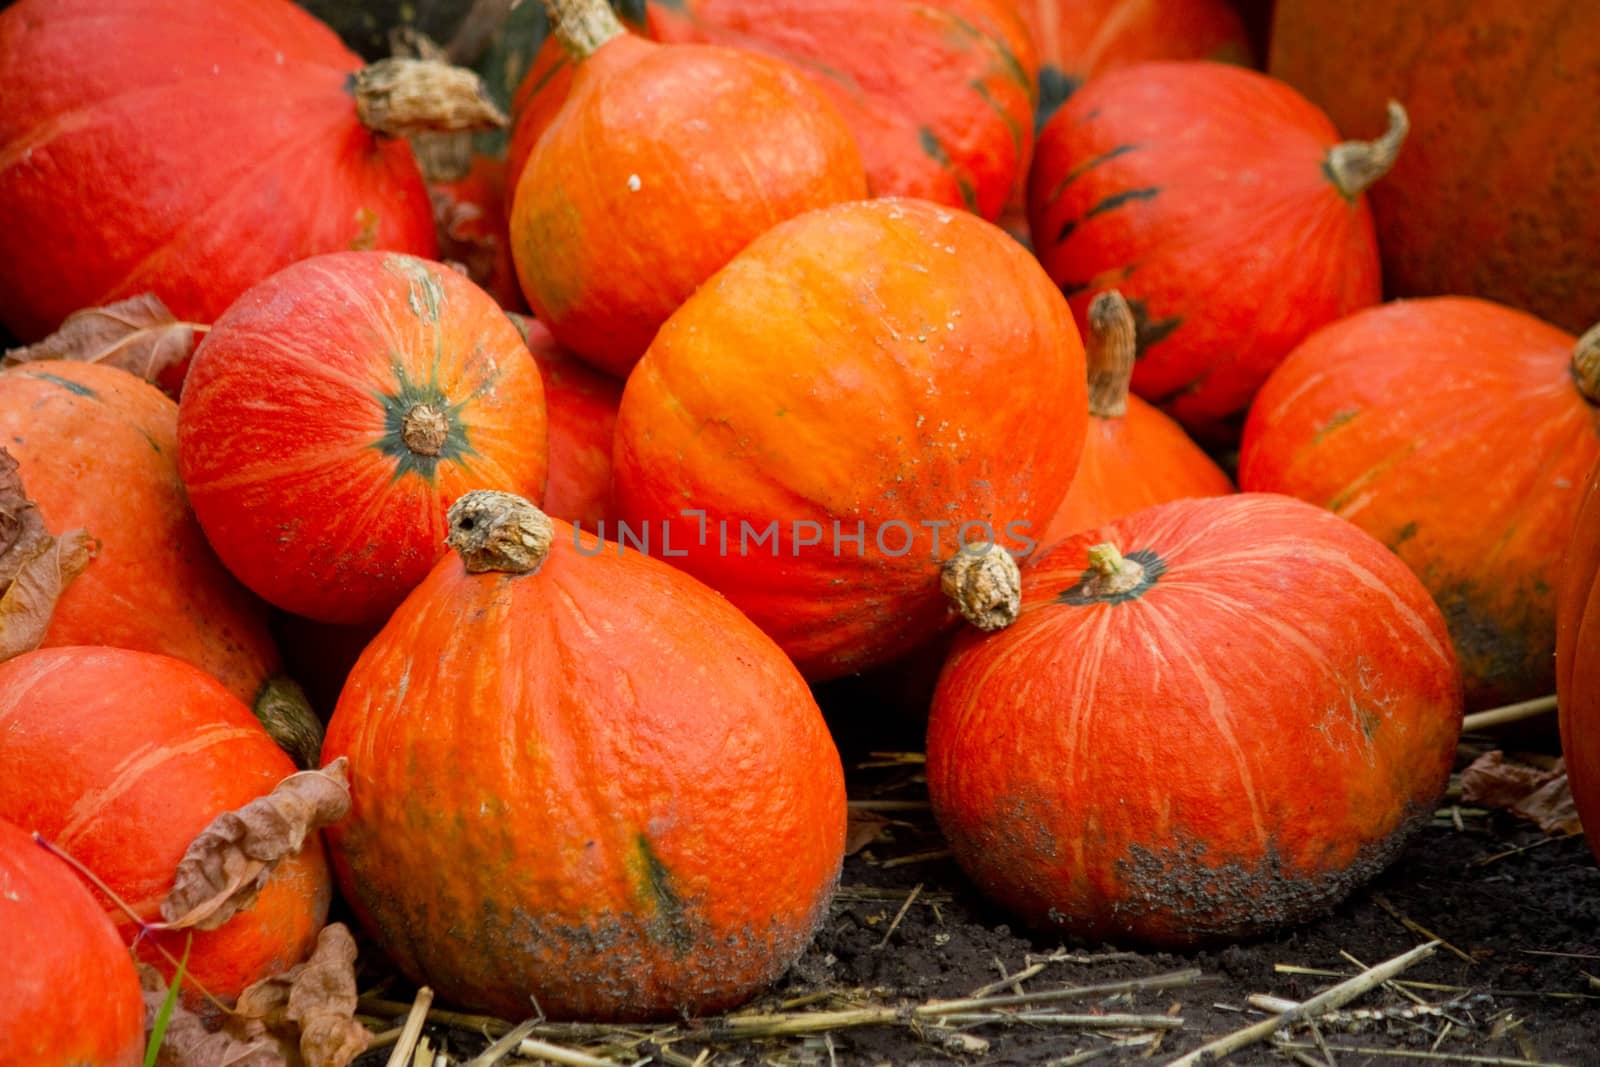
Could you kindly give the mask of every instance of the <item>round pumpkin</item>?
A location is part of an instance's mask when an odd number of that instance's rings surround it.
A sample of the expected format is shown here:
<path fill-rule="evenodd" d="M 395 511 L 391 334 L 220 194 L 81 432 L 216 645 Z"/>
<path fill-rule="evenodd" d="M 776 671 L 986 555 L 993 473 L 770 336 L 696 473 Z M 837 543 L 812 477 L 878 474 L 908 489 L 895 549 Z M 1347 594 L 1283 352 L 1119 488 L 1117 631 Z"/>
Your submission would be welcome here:
<path fill-rule="evenodd" d="M 1239 494 L 1159 505 L 1074 536 L 1025 566 L 1021 617 L 1003 633 L 959 637 L 937 685 L 927 736 L 928 784 L 935 815 L 958 861 L 983 892 L 1036 927 L 1096 942 L 1110 940 L 1174 949 L 1249 937 L 1316 916 L 1381 871 L 1432 813 L 1448 781 L 1462 722 L 1461 684 L 1443 619 L 1422 584 L 1382 544 L 1325 510 L 1275 494 Z"/>
<path fill-rule="evenodd" d="M 1393 161 L 1405 132 L 1403 112 L 1385 139 L 1371 144 L 1342 143 L 1326 116 L 1281 81 L 1220 62 L 1146 62 L 1108 72 L 1086 85 L 1063 105 L 1043 131 L 1029 179 L 1028 215 L 1034 245 L 1049 274 L 1069 297 L 1081 327 L 1095 294 L 1119 288 L 1136 314 L 1139 356 L 1131 389 L 1209 442 L 1232 443 L 1256 389 L 1288 352 L 1316 328 L 1381 299 L 1378 250 L 1363 191 Z"/>
<path fill-rule="evenodd" d="M 553 0 L 554 32 L 579 60 L 567 98 L 533 147 L 512 194 L 512 252 L 522 290 L 535 315 L 561 344 L 610 374 L 625 376 L 650 343 L 661 323 L 707 278 L 751 240 L 779 222 L 808 210 L 867 196 L 866 177 L 854 137 L 828 98 L 785 63 L 744 51 L 703 45 L 663 46 L 625 30 L 603 0 Z"/>
<path fill-rule="evenodd" d="M 1269 69 L 1327 111 L 1339 128 L 1354 136 L 1375 133 L 1386 96 L 1400 91 L 1417 124 L 1392 174 L 1371 192 L 1387 287 L 1392 296 L 1472 295 L 1513 306 L 1575 333 L 1600 321 L 1600 276 L 1594 253 L 1600 243 L 1600 41 L 1600 6 L 1589 0 L 1475 0 L 1467 5 L 1458 0 L 1355 0 L 1331 5 L 1323 0 L 1277 0 L 1272 26 Z"/>
<path fill-rule="evenodd" d="M 107 916 L 70 867 L 12 824 L 0 819 L 0 952 L 9 963 L 0 977 L 0 1017 L 0 1063 L 41 1067 L 136 1067 L 144 1061 L 144 1000 L 130 955 Z"/>
<path fill-rule="evenodd" d="M 481 492 L 462 497 L 451 509 L 451 553 L 406 600 L 358 660 L 330 724 L 325 759 L 349 756 L 353 811 L 328 831 L 341 886 L 365 928 L 403 972 L 456 1004 L 516 1018 L 534 999 L 549 1017 L 618 1020 L 704 1015 L 733 1006 L 768 985 L 802 952 L 825 913 L 842 865 L 846 812 L 842 766 L 819 710 L 801 677 L 771 641 L 722 598 L 667 564 L 578 533 L 509 494 Z"/>
<path fill-rule="evenodd" d="M 1563 559 L 1561 584 L 1558 597 L 1556 681 L 1560 738 L 1571 793 L 1591 848 L 1600 859 L 1600 461 L 1587 480 L 1587 487 Z"/>
<path fill-rule="evenodd" d="M 313 257 L 288 267 L 250 289 L 213 327 L 197 350 L 179 407 L 179 468 L 199 523 L 225 565 L 258 595 L 285 610 L 326 622 L 380 622 L 444 553 L 445 509 L 464 490 L 494 486 L 541 497 L 546 477 L 547 423 L 540 375 L 517 331 L 491 297 L 463 276 L 439 264 L 395 253 L 349 252 Z"/>
<path fill-rule="evenodd" d="M 598 371 L 559 346 L 540 321 L 524 316 L 515 316 L 514 320 L 541 371 L 549 421 L 549 476 L 542 508 L 548 515 L 595 531 L 610 512 L 612 453 L 617 415 L 624 383 Z"/>
<path fill-rule="evenodd" d="M 1083 348 L 1065 303 L 1031 256 L 997 227 L 965 212 L 923 201 L 888 198 L 835 206 L 783 223 L 752 243 L 669 319 L 625 386 L 616 432 L 613 477 L 617 541 L 641 543 L 722 592 L 779 642 L 812 682 L 851 673 L 909 651 L 959 620 L 946 590 L 960 593 L 960 613 L 984 626 L 1002 626 L 1011 605 L 976 597 L 960 572 L 980 559 L 1002 567 L 1013 551 L 1024 553 L 1065 494 L 1078 461 L 1087 420 Z"/>
<path fill-rule="evenodd" d="M 1135 321 L 1126 301 L 1115 289 L 1096 296 L 1088 309 L 1086 347 L 1088 371 L 1090 420 L 1079 464 L 1069 491 L 1037 540 L 1045 548 L 1070 535 L 1156 504 L 1189 497 L 1225 495 L 1234 491 L 1228 475 L 1167 415 L 1130 393 L 1129 384 L 1136 357 Z"/>
<path fill-rule="evenodd" d="M 1015 6 L 1028 27 L 1039 61 L 1037 123 L 1041 128 L 1065 100 L 1094 75 L 1143 61 L 1209 59 L 1250 67 L 1254 57 L 1243 20 L 1229 0 L 1017 0 Z"/>
<path fill-rule="evenodd" d="M 0 12 L 0 83 L 6 86 L 6 107 L 0 110 L 0 319 L 25 342 L 47 334 L 71 312 L 152 291 L 182 320 L 212 322 L 248 287 L 299 257 L 351 248 L 395 249 L 426 256 L 436 255 L 432 213 L 420 174 L 405 140 L 390 135 L 415 125 L 501 122 L 472 74 L 393 61 L 366 69 L 330 29 L 287 0 L 23 0 Z"/>
<path fill-rule="evenodd" d="M 1288 493 L 1341 514 L 1393 549 L 1423 580 L 1444 612 L 1464 671 L 1467 707 L 1474 710 L 1547 695 L 1554 690 L 1555 614 L 1561 555 L 1571 532 L 1586 474 L 1600 456 L 1600 345 L 1581 349 L 1572 335 L 1519 311 L 1471 298 L 1442 297 L 1390 303 L 1328 326 L 1296 349 L 1263 387 L 1246 425 L 1238 469 L 1241 489 Z"/>
<path fill-rule="evenodd" d="M 35 650 L 0 664 L 0 818 L 39 834 L 87 868 L 144 922 L 160 921 L 160 904 L 171 888 L 179 861 L 195 837 L 219 814 L 237 809 L 267 793 L 297 769 L 245 707 L 209 675 L 178 659 L 130 650 L 76 646 Z M 213 930 L 146 931 L 96 888 L 100 902 L 138 957 L 163 971 L 169 982 L 191 936 L 183 999 L 195 1008 L 207 1002 L 202 990 L 218 998 L 233 998 L 251 983 L 299 963 L 308 954 L 327 915 L 333 889 L 320 838 L 312 834 L 299 854 L 280 863 L 253 904 Z"/>

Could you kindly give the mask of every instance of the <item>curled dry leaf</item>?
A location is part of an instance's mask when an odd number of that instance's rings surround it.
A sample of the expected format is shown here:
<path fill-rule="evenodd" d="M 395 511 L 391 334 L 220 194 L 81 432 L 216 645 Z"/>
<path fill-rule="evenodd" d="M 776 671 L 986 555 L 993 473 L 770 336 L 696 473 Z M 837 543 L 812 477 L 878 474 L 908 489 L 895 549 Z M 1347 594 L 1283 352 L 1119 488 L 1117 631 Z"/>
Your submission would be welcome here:
<path fill-rule="evenodd" d="M 854 855 L 882 838 L 886 829 L 891 825 L 891 820 L 874 812 L 851 810 L 847 820 L 845 854 Z"/>
<path fill-rule="evenodd" d="M 174 1003 L 155 1062 L 156 1067 L 291 1067 L 282 1044 L 258 1025 L 254 1034 L 242 1038 L 226 1027 L 213 1031 L 179 1001 Z M 167 984 L 160 972 L 148 964 L 140 963 L 138 969 L 145 1002 L 146 1034 L 150 1032 L 167 996 Z"/>
<path fill-rule="evenodd" d="M 32 345 L 7 351 L 3 360 L 6 366 L 42 360 L 65 360 L 110 364 L 154 383 L 166 371 L 188 359 L 192 353 L 197 324 L 178 320 L 157 296 L 148 292 L 106 306 L 79 310 L 68 316 L 56 332 Z"/>
<path fill-rule="evenodd" d="M 1545 832 L 1551 834 L 1579 833 L 1580 826 L 1563 761 L 1558 761 L 1551 769 L 1543 769 L 1516 762 L 1507 762 L 1502 751 L 1495 750 L 1483 754 L 1461 773 L 1462 802 L 1488 809 L 1506 810 L 1517 816 L 1536 823 Z"/>
<path fill-rule="evenodd" d="M 87 566 L 98 544 L 83 530 L 72 530 L 57 538 L 50 534 L 35 504 L 26 497 L 17 460 L 0 447 L 0 662 L 39 647 L 46 634 L 57 602 L 67 583 Z"/>
<path fill-rule="evenodd" d="M 281 859 L 299 853 L 308 835 L 344 817 L 351 810 L 346 758 L 342 757 L 322 769 L 297 772 L 280 782 L 272 792 L 233 812 L 221 813 L 191 844 L 178 864 L 174 885 L 161 907 L 165 928 L 215 929 L 252 903 Z"/>
<path fill-rule="evenodd" d="M 298 1033 L 298 1051 L 306 1067 L 346 1067 L 371 1043 L 371 1033 L 354 1019 L 358 998 L 354 966 L 357 955 L 355 941 L 343 923 L 333 923 L 321 930 L 311 958 L 281 974 L 253 984 L 240 995 L 230 1027 L 251 1022 L 292 1043 Z"/>
<path fill-rule="evenodd" d="M 486 227 L 482 208 L 475 204 L 458 200 L 443 191 L 435 189 L 429 191 L 435 215 L 436 231 L 442 260 L 461 264 L 467 276 L 480 286 L 488 288 L 492 280 L 501 245 L 499 236 Z"/>

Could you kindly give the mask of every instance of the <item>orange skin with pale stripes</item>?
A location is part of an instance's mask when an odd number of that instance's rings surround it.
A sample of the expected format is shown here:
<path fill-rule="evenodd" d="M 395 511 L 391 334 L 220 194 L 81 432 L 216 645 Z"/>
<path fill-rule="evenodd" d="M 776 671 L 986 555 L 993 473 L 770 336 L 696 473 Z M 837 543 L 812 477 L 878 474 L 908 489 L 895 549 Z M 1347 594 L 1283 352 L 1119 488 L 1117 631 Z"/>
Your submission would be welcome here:
<path fill-rule="evenodd" d="M 143 921 L 160 921 L 160 907 L 188 844 L 217 816 L 265 795 L 296 769 L 244 705 L 198 668 L 165 656 L 111 648 L 69 647 L 36 650 L 0 664 L 0 818 L 41 835 L 92 872 Z M 313 946 L 331 902 L 332 884 L 319 836 L 311 835 L 302 851 L 276 868 L 255 903 L 213 931 L 194 930 L 183 997 L 192 1008 L 205 1010 L 204 990 L 220 998 L 236 997 L 248 984 L 300 962 Z M 191 931 L 141 933 L 135 921 L 96 889 L 97 898 L 139 958 L 171 977 Z"/>
<path fill-rule="evenodd" d="M 1002 547 L 1020 552 L 1062 500 L 1076 467 L 1088 418 L 1084 350 L 1065 303 L 1028 253 L 997 228 L 968 213 L 923 201 L 877 199 L 814 212 L 772 229 L 708 282 L 671 318 L 626 384 L 617 426 L 613 481 L 617 517 L 654 537 L 652 552 L 665 555 L 660 531 L 668 528 L 672 562 L 717 588 L 777 640 L 814 682 L 891 660 L 960 621 L 940 587 L 941 566 L 956 553 L 962 524 L 988 522 L 994 534 L 969 527 L 968 542 L 995 536 Z M 741 522 L 757 534 L 776 522 L 782 542 L 740 550 Z M 814 522 L 819 543 L 805 548 L 793 534 L 797 522 Z M 862 545 L 835 537 L 835 522 L 843 535 L 863 531 Z M 682 511 L 702 508 L 705 524 Z"/>
<path fill-rule="evenodd" d="M 1572 531 L 1587 473 L 1600 457 L 1600 417 L 1579 391 L 1569 370 L 1575 337 L 1521 312 L 1470 298 L 1435 298 L 1386 304 L 1330 326 L 1298 348 L 1263 387 L 1246 425 L 1238 469 L 1241 489 L 1288 493 L 1334 511 L 1391 547 L 1420 576 L 1445 612 L 1462 663 L 1469 711 L 1545 696 L 1554 690 L 1555 615 L 1561 556 Z"/>
<path fill-rule="evenodd" d="M 7 95 L 0 113 L 0 318 L 25 341 L 43 337 L 71 312 L 152 290 L 182 320 L 211 323 L 249 286 L 297 259 L 347 248 L 397 249 L 425 256 L 437 255 L 432 213 L 420 173 L 404 138 L 379 137 L 361 125 L 347 81 L 363 64 L 328 27 L 288 0 L 22 0 L 0 13 L 0 81 Z"/>
<path fill-rule="evenodd" d="M 41 1067 L 136 1067 L 143 1062 L 144 1006 L 139 980 L 128 951 L 103 910 L 69 866 L 47 852 L 16 827 L 0 819 L 0 957 L 10 962 L 0 974 L 0 1003 L 4 1003 L 4 1026 L 0 1028 L 0 1063 Z"/>
<path fill-rule="evenodd" d="M 1558 605 L 1556 673 L 1561 748 L 1575 805 L 1592 850 L 1600 859 L 1600 463 L 1593 469 L 1564 557 Z"/>
<path fill-rule="evenodd" d="M 846 808 L 842 766 L 818 707 L 800 676 L 771 640 L 719 596 L 666 563 L 607 545 L 556 520 L 553 544 L 540 569 L 530 574 L 468 573 L 454 554 L 442 561 L 390 620 L 357 662 L 329 726 L 323 759 L 349 756 L 354 811 L 328 832 L 339 881 L 366 929 L 405 974 L 431 985 L 447 1002 L 512 1018 L 527 1012 L 530 994 L 551 1018 L 629 1020 L 710 1014 L 742 1002 L 774 980 L 804 949 L 827 910 L 843 860 Z"/>
<path fill-rule="evenodd" d="M 252 705 L 268 678 L 280 669 L 279 655 L 267 627 L 266 607 L 221 566 L 189 507 L 177 468 L 177 404 L 151 385 L 115 367 L 67 361 L 22 365 L 0 373 L 0 444 L 18 460 L 24 488 L 53 534 L 83 528 L 99 542 L 92 563 L 67 585 L 56 606 L 43 645 L 108 645 L 165 654 L 193 663 L 219 679 L 239 699 Z"/>
<path fill-rule="evenodd" d="M 1382 544 L 1324 510 L 1275 494 L 1240 494 L 1160 505 L 1073 537 L 1023 568 L 1023 606 L 1018 622 L 994 635 L 962 634 L 940 678 L 928 731 L 928 784 L 936 816 L 962 866 L 985 893 L 1037 927 L 1085 938 L 1175 948 L 1247 937 L 1315 916 L 1379 871 L 1432 812 L 1448 780 L 1462 719 L 1460 676 L 1442 618 L 1421 583 Z M 1164 571 L 1120 600 L 1081 596 L 1089 547 L 1106 542 Z"/>
<path fill-rule="evenodd" d="M 1306 336 L 1328 322 L 1380 301 L 1381 291 L 1374 226 L 1363 195 L 1348 202 L 1323 170 L 1328 151 L 1342 139 L 1326 116 L 1286 86 L 1258 73 L 1218 62 L 1146 62 L 1101 74 L 1072 96 L 1042 131 L 1029 179 L 1028 212 L 1034 247 L 1051 277 L 1067 293 L 1081 329 L 1094 296 L 1115 287 L 1129 300 L 1138 321 L 1139 359 L 1132 378 L 1133 392 L 1167 412 L 1203 441 L 1235 442 L 1248 404 L 1273 368 Z"/>
<path fill-rule="evenodd" d="M 445 551 L 446 509 L 460 493 L 477 488 L 499 489 L 541 500 L 547 473 L 546 413 L 540 375 L 516 328 L 488 294 L 450 268 L 397 253 L 353 252 L 305 259 L 256 286 L 217 321 L 197 350 L 179 409 L 179 467 L 196 515 L 224 564 L 258 595 L 283 609 L 327 623 L 378 623 L 422 578 Z M 401 439 L 400 420 L 419 403 L 447 412 L 448 432 L 436 456 L 418 454 Z"/>

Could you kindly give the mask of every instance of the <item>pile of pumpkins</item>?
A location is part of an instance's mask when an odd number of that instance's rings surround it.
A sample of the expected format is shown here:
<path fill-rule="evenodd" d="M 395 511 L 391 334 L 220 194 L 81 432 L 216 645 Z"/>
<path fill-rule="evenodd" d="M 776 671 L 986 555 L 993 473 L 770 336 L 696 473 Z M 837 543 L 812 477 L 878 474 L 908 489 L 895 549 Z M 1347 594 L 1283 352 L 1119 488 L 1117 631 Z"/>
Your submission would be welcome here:
<path fill-rule="evenodd" d="M 0 383 L 0 942 L 28 965 L 1 982 L 0 1062 L 137 1063 L 146 1024 L 133 958 L 153 966 L 203 1013 L 307 959 L 337 892 L 387 961 L 461 1010 L 626 1021 L 720 1012 L 764 990 L 801 954 L 828 910 L 845 855 L 845 774 L 812 685 L 884 670 L 927 678 L 927 782 L 940 827 L 973 883 L 1038 930 L 1172 949 L 1252 936 L 1320 914 L 1389 863 L 1443 795 L 1465 711 L 1560 693 L 1562 736 L 1579 811 L 1600 826 L 1600 350 L 1593 137 L 1600 13 L 1484 3 L 1468 27 L 1439 22 L 1459 5 L 1279 0 L 1267 74 L 1225 0 L 887 0 L 869 5 L 733 0 L 650 3 L 627 25 L 601 0 L 545 0 L 553 30 L 505 116 L 473 75 L 420 52 L 364 65 L 330 29 L 288 0 L 21 0 L 0 12 L 0 322 L 19 338 Z M 217 923 L 173 921 L 174 878 L 196 840 L 289 779 L 337 767 L 348 808 L 251 869 L 252 895 Z M 1585 73 L 1530 93 L 1462 97 L 1449 59 L 1511 72 L 1556 61 Z M 505 157 L 473 156 L 471 131 L 510 124 Z M 1462 56 L 1481 32 L 1503 41 L 1494 57 Z M 1454 148 L 1495 132 L 1494 160 Z"/>

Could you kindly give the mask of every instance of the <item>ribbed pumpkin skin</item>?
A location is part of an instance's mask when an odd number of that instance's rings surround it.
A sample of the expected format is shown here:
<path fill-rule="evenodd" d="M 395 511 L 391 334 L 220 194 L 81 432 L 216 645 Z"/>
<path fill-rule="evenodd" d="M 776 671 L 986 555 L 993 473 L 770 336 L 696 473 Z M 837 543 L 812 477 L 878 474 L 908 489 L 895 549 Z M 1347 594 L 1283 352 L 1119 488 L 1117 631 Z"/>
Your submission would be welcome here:
<path fill-rule="evenodd" d="M 1590 847 L 1600 859 L 1600 463 L 1591 473 L 1563 560 L 1562 581 L 1558 597 L 1557 653 L 1557 694 L 1561 745 L 1571 791 Z"/>
<path fill-rule="evenodd" d="M 1042 127 L 1064 100 L 1092 76 L 1142 61 L 1210 59 L 1249 66 L 1253 53 L 1241 17 L 1228 0 L 1015 0 L 1015 7 L 1028 26 L 1040 62 L 1038 124 Z"/>
<path fill-rule="evenodd" d="M 330 832 L 335 870 L 363 925 L 402 970 L 453 1003 L 512 1017 L 526 1012 L 530 993 L 552 1018 L 640 1019 L 713 1012 L 739 1003 L 777 977 L 802 951 L 824 915 L 842 864 L 846 810 L 841 762 L 808 688 L 771 641 L 721 598 L 662 562 L 606 546 L 558 521 L 551 555 L 534 575 L 467 574 L 456 555 L 443 560 L 391 619 L 357 663 L 330 724 L 323 757 L 350 756 L 354 811 Z"/>
<path fill-rule="evenodd" d="M 106 648 L 71 647 L 36 650 L 0 664 L 0 818 L 40 834 L 90 869 L 145 921 L 155 921 L 185 849 L 213 818 L 264 795 L 296 769 L 245 707 L 208 675 L 181 661 L 148 653 Z M 194 931 L 187 972 L 199 986 L 222 998 L 234 997 L 252 982 L 300 962 L 312 947 L 330 905 L 332 886 L 320 838 L 313 836 L 298 856 L 279 865 L 255 904 L 214 931 Z M 190 930 L 145 934 L 136 953 L 171 978 L 173 967 L 158 949 L 181 958 Z M 101 900 L 125 941 L 133 943 L 140 930 L 114 903 Z M 203 998 L 186 982 L 184 1001 L 198 1006 Z"/>
<path fill-rule="evenodd" d="M 0 13 L 0 84 L 6 85 L 6 106 L 0 109 L 0 319 L 25 341 L 42 337 L 73 311 L 147 291 L 156 293 L 180 318 L 209 324 L 247 287 L 298 258 L 348 248 L 392 248 L 427 256 L 436 255 L 432 215 L 421 177 L 404 139 L 380 139 L 360 124 L 346 82 L 362 62 L 325 26 L 286 0 L 23 0 Z"/>
<path fill-rule="evenodd" d="M 616 433 L 613 482 L 618 519 L 653 537 L 650 549 L 717 588 L 779 642 L 812 682 L 854 672 L 906 652 L 959 620 L 940 589 L 940 566 L 959 549 L 963 525 L 973 522 L 964 539 L 1021 551 L 1064 497 L 1081 449 L 1087 414 L 1083 347 L 1065 303 L 1027 252 L 996 227 L 970 214 L 923 201 L 879 199 L 817 211 L 771 230 L 704 285 L 668 322 L 625 386 Z M 776 522 L 779 541 L 739 548 L 745 522 L 753 538 Z"/>
<path fill-rule="evenodd" d="M 1136 397 L 1129 397 L 1126 414 L 1111 417 L 1091 416 L 1081 458 L 1067 495 L 1038 538 L 1041 550 L 1078 531 L 1097 526 L 1157 504 L 1190 497 L 1220 496 L 1232 493 L 1235 487 L 1225 472 L 1168 416 Z"/>
<path fill-rule="evenodd" d="M 177 469 L 177 404 L 154 387 L 127 372 L 105 365 L 63 361 L 19 366 L 0 373 L 0 444 L 18 460 L 24 487 L 54 534 L 82 527 L 100 542 L 92 563 L 68 585 L 58 603 L 43 645 L 107 645 L 164 654 L 192 663 L 219 679 L 240 700 L 253 704 L 266 680 L 280 669 L 279 655 L 267 627 L 266 607 L 221 566 L 191 512 Z"/>
<path fill-rule="evenodd" d="M 9 964 L 0 975 L 0 1063 L 41 1067 L 136 1067 L 143 1062 L 145 1003 L 129 952 L 104 912 L 70 867 L 47 852 L 16 827 L 0 819 L 0 951 Z"/>
<path fill-rule="evenodd" d="M 993 221 L 1025 174 L 1032 151 L 1037 62 L 1025 25 L 1007 0 L 881 0 L 865 7 L 855 0 L 686 0 L 648 5 L 650 35 L 665 42 L 706 41 L 764 52 L 790 60 L 825 90 L 847 119 L 863 152 L 872 196 L 918 198 L 967 209 Z"/>
<path fill-rule="evenodd" d="M 1587 472 L 1600 457 L 1600 419 L 1575 386 L 1569 367 L 1576 338 L 1521 312 L 1473 299 L 1444 297 L 1386 304 L 1330 326 L 1299 347 L 1265 385 L 1247 422 L 1238 466 L 1241 489 L 1288 493 L 1337 512 L 1389 546 L 1420 576 L 1444 611 L 1463 667 L 1469 710 L 1543 696 L 1554 688 L 1555 616 L 1560 560 L 1575 518 Z"/>
<path fill-rule="evenodd" d="M 1081 328 L 1094 295 L 1114 287 L 1126 295 L 1139 320 L 1140 357 L 1131 387 L 1203 439 L 1233 440 L 1254 393 L 1283 356 L 1317 327 L 1381 299 L 1377 248 L 1369 209 L 1361 197 L 1349 203 L 1324 172 L 1325 156 L 1341 139 L 1328 119 L 1291 89 L 1261 74 L 1221 63 L 1193 62 L 1140 64 L 1105 73 L 1069 98 L 1042 132 L 1029 180 L 1028 213 L 1034 247 L 1049 273 L 1069 297 Z"/>
<path fill-rule="evenodd" d="M 179 409 L 179 467 L 197 517 L 224 564 L 261 597 L 286 610 L 325 622 L 361 623 L 382 620 L 443 554 L 447 505 L 467 489 L 493 488 L 541 498 L 546 476 L 547 429 L 540 377 L 515 327 L 487 294 L 448 267 L 395 253 L 353 252 L 316 257 L 293 265 L 252 288 L 217 322 L 196 351 Z M 446 414 L 448 433 L 434 456 L 415 451 L 405 440 L 404 419 L 421 405 Z"/>
<path fill-rule="evenodd" d="M 1384 100 L 1397 94 L 1413 116 L 1414 127 L 1395 168 L 1371 193 L 1387 285 L 1392 296 L 1472 295 L 1516 306 L 1573 332 L 1600 322 L 1600 278 L 1594 251 L 1600 241 L 1600 6 L 1589 0 L 1413 0 L 1407 3 L 1367 0 L 1333 4 L 1318 0 L 1278 0 L 1268 68 L 1324 108 L 1347 135 L 1369 137 L 1380 127 Z"/>
<path fill-rule="evenodd" d="M 935 696 L 928 732 L 928 783 L 936 816 L 962 866 L 984 893 L 1038 927 L 1086 938 L 1173 948 L 1247 937 L 1315 916 L 1381 870 L 1431 813 L 1447 782 L 1461 725 L 1461 688 L 1444 623 L 1420 582 L 1380 544 L 1325 511 L 1279 495 L 1243 494 L 1160 505 L 1073 537 L 1023 569 L 1023 605 L 1019 621 L 997 635 L 958 637 Z M 1107 542 L 1161 573 L 1122 598 L 1082 598 L 1089 546 Z"/>
<path fill-rule="evenodd" d="M 535 319 L 526 319 L 525 340 L 541 372 L 549 419 L 549 477 L 542 510 L 552 517 L 579 524 L 592 533 L 609 513 L 614 432 L 624 383 L 599 372 L 557 345 L 546 327 Z"/>
<path fill-rule="evenodd" d="M 532 149 L 512 195 L 510 230 L 517 275 L 529 306 L 560 343 L 608 373 L 624 377 L 649 345 L 660 325 L 703 281 L 769 227 L 803 212 L 868 195 L 860 150 L 843 118 L 816 87 L 785 63 L 739 50 L 704 46 L 665 47 L 625 31 L 578 64 L 566 99 Z"/>

